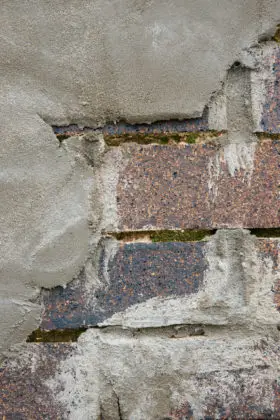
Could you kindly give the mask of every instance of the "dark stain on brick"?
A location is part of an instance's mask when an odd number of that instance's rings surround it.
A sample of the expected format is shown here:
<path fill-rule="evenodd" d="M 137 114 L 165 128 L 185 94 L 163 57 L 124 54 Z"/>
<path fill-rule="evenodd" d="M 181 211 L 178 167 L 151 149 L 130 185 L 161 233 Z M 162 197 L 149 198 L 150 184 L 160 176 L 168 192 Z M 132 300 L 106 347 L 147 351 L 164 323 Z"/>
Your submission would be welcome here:
<path fill-rule="evenodd" d="M 170 414 L 166 419 L 175 420 L 194 420 L 193 413 L 193 411 L 190 404 L 187 402 L 183 404 L 177 409 L 172 410 Z"/>
<path fill-rule="evenodd" d="M 121 244 L 117 253 L 106 267 L 105 260 L 105 249 L 101 252 L 99 278 L 104 287 L 92 289 L 91 293 L 86 286 L 84 273 L 74 282 L 65 288 L 58 288 L 45 292 L 43 298 L 45 306 L 41 328 L 49 330 L 53 329 L 76 328 L 87 326 L 94 326 L 116 313 L 124 310 L 135 304 L 144 302 L 154 297 L 169 297 L 182 296 L 198 292 L 203 283 L 203 278 L 207 265 L 204 255 L 205 242 L 182 243 L 178 242 L 166 243 L 133 243 Z M 106 284 L 108 275 L 111 284 Z"/>
<path fill-rule="evenodd" d="M 273 133 L 280 133 L 280 47 L 274 47 L 274 54 L 273 58 L 274 62 L 271 70 L 273 74 L 274 78 L 274 83 L 267 82 L 266 87 L 267 94 L 265 103 L 263 106 L 263 111 L 261 123 L 261 126 L 264 132 Z"/>

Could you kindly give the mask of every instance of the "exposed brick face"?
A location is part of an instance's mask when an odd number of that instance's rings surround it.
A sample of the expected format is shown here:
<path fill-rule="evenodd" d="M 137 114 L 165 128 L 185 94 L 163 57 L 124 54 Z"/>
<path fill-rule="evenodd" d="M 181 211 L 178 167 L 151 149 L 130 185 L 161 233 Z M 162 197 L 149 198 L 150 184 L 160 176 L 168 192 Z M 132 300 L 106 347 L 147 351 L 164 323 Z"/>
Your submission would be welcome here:
<path fill-rule="evenodd" d="M 113 257 L 107 260 L 108 245 L 104 246 L 100 254 L 98 278 L 102 280 L 102 286 L 93 286 L 83 271 L 78 279 L 65 288 L 57 288 L 52 291 L 46 291 L 43 298 L 44 310 L 41 328 L 48 330 L 68 328 L 78 328 L 88 326 L 95 326 L 113 315 L 154 298 L 171 298 L 193 296 L 205 288 L 205 277 L 209 268 L 207 253 L 207 241 L 195 242 L 135 243 L 121 243 Z M 256 287 L 260 290 L 266 286 L 266 293 L 271 295 L 271 309 L 276 305 L 280 310 L 279 295 L 279 282 L 277 274 L 280 270 L 278 254 L 279 250 L 279 239 L 257 238 L 255 244 L 259 265 L 265 267 L 268 261 L 272 263 L 271 271 L 276 277 L 270 285 L 261 284 Z M 248 304 L 252 293 L 255 288 L 248 284 L 249 280 L 244 279 L 240 291 L 243 295 L 244 304 Z M 188 311 L 188 302 L 184 307 Z M 245 252 L 241 248 L 240 253 Z M 209 303 L 209 311 L 212 304 Z"/>
<path fill-rule="evenodd" d="M 230 228 L 245 228 L 278 227 L 280 218 L 279 211 L 279 184 L 280 142 L 267 140 L 257 145 L 255 151 L 249 158 L 253 160 L 250 168 L 237 168 L 234 174 L 230 174 L 229 166 L 231 163 L 226 161 L 226 150 L 218 146 L 207 144 L 182 145 L 175 147 L 158 145 L 142 146 L 131 146 L 125 150 L 129 155 L 128 163 L 120 174 L 117 190 L 118 198 L 119 230 L 165 229 Z"/>
<path fill-rule="evenodd" d="M 122 244 L 112 259 L 106 262 L 106 246 L 100 256 L 100 263 L 99 278 L 104 286 L 95 288 L 89 293 L 84 273 L 80 276 L 80 280 L 65 288 L 58 288 L 54 291 L 46 292 L 44 299 L 44 312 L 41 327 L 45 329 L 77 328 L 87 325 L 96 325 L 112 315 L 138 303 L 144 302 L 151 298 L 158 297 L 164 298 L 189 295 L 197 292 L 203 286 L 203 278 L 207 265 L 204 255 L 205 242 L 169 242 L 165 243 L 130 243 Z M 105 285 L 109 279 L 109 285 Z"/>

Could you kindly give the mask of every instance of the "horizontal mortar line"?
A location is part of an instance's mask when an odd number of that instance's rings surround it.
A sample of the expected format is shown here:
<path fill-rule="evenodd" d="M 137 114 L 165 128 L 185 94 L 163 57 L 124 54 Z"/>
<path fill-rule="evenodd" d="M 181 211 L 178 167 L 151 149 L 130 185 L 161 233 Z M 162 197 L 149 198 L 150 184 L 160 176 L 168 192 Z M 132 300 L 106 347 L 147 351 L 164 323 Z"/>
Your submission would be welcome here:
<path fill-rule="evenodd" d="M 105 142 L 108 146 L 115 147 L 125 144 L 134 143 L 144 145 L 156 144 L 167 145 L 174 145 L 179 143 L 196 144 L 210 143 L 215 141 L 218 146 L 217 139 L 218 139 L 229 132 L 226 130 L 184 130 L 163 130 L 142 132 L 135 129 L 134 131 L 126 132 L 125 131 L 121 134 L 113 134 L 101 129 L 96 129 L 87 127 L 83 129 L 72 129 L 70 125 L 69 127 L 58 127 L 60 128 L 53 127 L 55 133 L 59 141 L 62 142 L 68 138 L 74 136 L 78 136 L 97 133 L 101 131 L 103 133 Z M 262 132 L 254 132 L 260 142 L 269 139 L 278 141 L 280 138 L 280 133 Z"/>
<path fill-rule="evenodd" d="M 275 140 L 280 140 L 280 133 L 264 132 L 254 132 L 254 133 L 258 138 L 260 140 L 270 139 Z"/>
<path fill-rule="evenodd" d="M 191 242 L 207 240 L 211 236 L 212 236 L 219 230 L 228 230 L 228 231 L 240 229 L 248 230 L 253 235 L 257 237 L 270 238 L 280 238 L 280 227 L 274 228 L 252 228 L 240 227 L 226 228 L 209 229 L 205 229 L 167 230 L 147 230 L 112 232 L 106 232 L 105 237 L 112 237 L 123 242 L 135 242 L 143 239 L 143 242 Z"/>
<path fill-rule="evenodd" d="M 138 327 L 124 327 L 121 325 L 109 325 L 103 326 L 99 325 L 95 326 L 87 326 L 80 328 L 70 328 L 51 330 L 44 330 L 40 328 L 33 331 L 27 338 L 26 342 L 31 343 L 60 342 L 76 342 L 81 334 L 82 334 L 88 330 L 118 330 L 135 332 L 136 331 L 140 333 L 146 331 L 153 331 L 165 333 L 169 332 L 173 330 L 178 333 L 184 329 L 189 328 L 189 333 L 185 336 L 202 336 L 206 332 L 202 329 L 206 327 L 201 324 L 170 324 L 172 325 L 157 327 L 144 327 L 140 328 Z M 210 323 L 207 327 L 212 327 Z M 214 324 L 213 327 L 217 327 Z M 175 336 L 170 338 L 176 338 Z"/>
<path fill-rule="evenodd" d="M 192 338 L 192 339 L 212 336 L 220 336 L 224 337 L 224 333 L 229 330 L 229 325 L 194 323 L 183 323 L 181 324 L 172 324 L 164 326 L 129 327 L 121 325 L 106 325 L 86 326 L 82 328 L 69 328 L 53 330 L 44 330 L 40 328 L 33 331 L 28 337 L 26 341 L 28 343 L 35 343 L 39 344 L 50 343 L 66 343 L 77 342 L 79 337 L 88 330 L 94 330 L 98 331 L 103 330 L 123 333 L 125 331 L 132 334 L 134 336 L 140 335 L 151 336 L 163 336 L 170 339 Z M 243 323 L 239 324 L 238 323 L 231 327 L 231 331 L 239 337 L 241 332 L 246 336 L 251 333 L 251 329 L 250 325 L 246 326 Z M 279 325 L 266 325 L 266 330 L 270 328 L 273 331 L 280 331 Z"/>
<path fill-rule="evenodd" d="M 115 135 L 105 136 L 104 140 L 107 145 L 114 147 L 130 143 L 136 143 L 142 145 L 156 144 L 167 145 L 174 145 L 180 143 L 194 144 L 199 143 L 208 143 L 220 137 L 226 133 L 225 131 L 208 130 L 201 132 L 197 131 L 185 132 L 173 132 L 151 133 L 133 133 L 129 134 Z"/>
<path fill-rule="evenodd" d="M 141 132 L 117 134 L 104 134 L 104 140 L 107 146 L 116 147 L 124 144 L 135 143 L 142 145 L 156 144 L 167 145 L 174 145 L 180 143 L 194 144 L 199 143 L 209 143 L 224 135 L 226 131 L 207 130 L 203 131 L 166 131 L 150 133 L 141 133 Z M 59 141 L 62 142 L 68 138 L 73 136 L 77 136 L 89 134 L 93 134 L 97 131 L 88 131 L 84 132 L 67 132 L 60 134 L 56 134 Z"/>
<path fill-rule="evenodd" d="M 149 240 L 152 242 L 171 242 L 176 241 L 183 242 L 200 241 L 206 238 L 206 237 L 214 235 L 216 233 L 216 229 L 209 229 L 199 230 L 193 229 L 181 230 L 148 230 L 113 232 L 106 232 L 106 237 L 113 237 L 119 241 L 128 242 L 138 241 L 141 239 L 145 240 Z"/>
<path fill-rule="evenodd" d="M 177 119 L 160 120 L 150 123 L 137 123 L 131 124 L 124 121 L 120 121 L 115 123 L 108 123 L 102 126 L 92 127 L 76 124 L 71 124 L 64 126 L 53 125 L 52 127 L 55 134 L 60 135 L 71 133 L 82 134 L 88 132 L 103 132 L 104 134 L 113 135 L 127 133 L 143 132 L 148 133 L 152 133 L 156 131 L 161 132 L 170 132 L 203 131 L 209 130 L 207 121 L 208 117 L 208 110 L 205 109 L 202 117 L 193 118 Z"/>

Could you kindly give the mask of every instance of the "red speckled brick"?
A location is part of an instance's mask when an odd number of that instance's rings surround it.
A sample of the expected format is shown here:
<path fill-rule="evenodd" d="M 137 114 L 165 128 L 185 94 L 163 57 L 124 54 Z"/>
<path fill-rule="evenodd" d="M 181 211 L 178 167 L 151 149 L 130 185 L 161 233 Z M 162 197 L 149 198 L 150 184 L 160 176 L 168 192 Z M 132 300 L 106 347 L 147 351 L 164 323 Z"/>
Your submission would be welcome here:
<path fill-rule="evenodd" d="M 0 368 L 0 419 L 11 420 L 61 420 L 67 418 L 67 413 L 62 405 L 54 400 L 52 393 L 45 383 L 46 380 L 53 377 L 60 362 L 68 356 L 73 347 L 68 344 L 30 344 L 24 353 L 14 360 L 5 362 Z"/>
<path fill-rule="evenodd" d="M 120 173 L 117 188 L 117 201 L 118 229 L 126 231 L 153 229 L 205 229 L 242 227 L 247 228 L 276 227 L 280 226 L 280 188 L 280 141 L 265 140 L 258 144 L 253 155 L 253 168 L 236 170 L 233 176 L 230 172 L 221 146 L 208 144 L 182 144 L 178 146 L 162 145 L 131 145 L 124 148 L 127 161 Z"/>

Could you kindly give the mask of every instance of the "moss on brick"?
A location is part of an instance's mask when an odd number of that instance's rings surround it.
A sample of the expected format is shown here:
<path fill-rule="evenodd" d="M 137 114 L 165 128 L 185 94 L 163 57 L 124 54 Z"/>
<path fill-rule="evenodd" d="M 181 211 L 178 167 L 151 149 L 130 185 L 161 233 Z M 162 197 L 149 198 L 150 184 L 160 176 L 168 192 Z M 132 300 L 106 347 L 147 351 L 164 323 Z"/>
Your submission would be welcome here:
<path fill-rule="evenodd" d="M 207 236 L 212 235 L 216 232 L 215 231 L 203 230 L 193 230 L 175 231 L 165 230 L 163 231 L 157 231 L 150 233 L 150 237 L 153 242 L 180 242 L 199 241 L 204 240 Z"/>
<path fill-rule="evenodd" d="M 279 26 L 278 24 L 277 29 L 273 37 L 273 40 L 277 42 L 278 43 L 280 43 L 280 24 Z"/>
<path fill-rule="evenodd" d="M 75 329 L 55 330 L 47 331 L 39 329 L 36 330 L 31 333 L 28 337 L 26 341 L 29 342 L 38 342 L 36 343 L 43 342 L 76 342 L 81 334 L 86 331 L 86 328 L 78 328 L 80 329 Z"/>
<path fill-rule="evenodd" d="M 168 144 L 172 145 L 177 144 L 181 142 L 190 144 L 194 144 L 198 142 L 202 142 L 219 136 L 224 133 L 219 131 L 214 131 L 200 132 L 168 133 L 136 133 L 116 135 L 105 135 L 104 137 L 105 141 L 108 146 L 119 146 L 126 143 L 131 142 L 144 145 L 153 144 Z"/>
<path fill-rule="evenodd" d="M 213 235 L 217 230 L 162 230 L 160 231 L 139 231 L 125 232 L 109 233 L 109 235 L 114 236 L 118 240 L 128 242 L 138 241 L 142 239 L 146 240 L 147 238 L 153 242 L 188 242 L 205 240 L 209 236 Z"/>
<path fill-rule="evenodd" d="M 274 140 L 280 140 L 280 133 L 274 133 L 262 132 L 259 132 L 255 133 L 257 137 L 261 140 L 271 139 Z"/>

